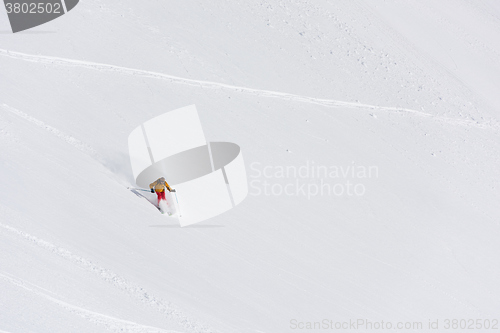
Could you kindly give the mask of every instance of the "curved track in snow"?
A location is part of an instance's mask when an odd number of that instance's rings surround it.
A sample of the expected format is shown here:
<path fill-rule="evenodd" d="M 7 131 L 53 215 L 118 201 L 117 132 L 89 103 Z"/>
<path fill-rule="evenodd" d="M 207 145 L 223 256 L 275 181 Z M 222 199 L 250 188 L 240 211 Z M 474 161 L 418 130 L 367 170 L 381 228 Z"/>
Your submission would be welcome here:
<path fill-rule="evenodd" d="M 175 320 L 189 332 L 203 332 L 210 333 L 215 331 L 187 316 L 173 304 L 156 297 L 149 293 L 144 288 L 132 284 L 122 277 L 111 271 L 100 266 L 92 261 L 77 255 L 68 250 L 8 225 L 0 223 L 0 233 L 4 231 L 15 235 L 22 240 L 30 242 L 40 248 L 40 250 L 48 251 L 88 271 L 98 275 L 99 278 L 132 297 L 137 301 L 148 304 L 162 314 Z M 146 332 L 177 333 L 176 331 L 166 330 L 112 317 L 104 314 L 91 311 L 62 301 L 49 295 L 44 289 L 27 282 L 14 277 L 4 272 L 0 272 L 0 278 L 9 282 L 21 288 L 31 292 L 72 312 L 92 322 L 119 332 L 127 332 L 131 333 Z M 0 210 L 2 216 L 7 216 L 8 211 Z M 15 215 L 10 215 L 10 217 L 15 217 Z"/>
<path fill-rule="evenodd" d="M 43 129 L 57 137 L 81 151 L 88 154 L 92 156 L 96 156 L 97 154 L 94 148 L 83 142 L 61 131 L 60 130 L 49 125 L 40 120 L 33 117 L 23 112 L 4 103 L 0 104 L 0 109 L 2 109 L 21 118 L 26 120 L 31 123 Z"/>
<path fill-rule="evenodd" d="M 277 98 L 285 100 L 320 105 L 326 107 L 333 108 L 346 107 L 344 108 L 367 109 L 394 112 L 404 112 L 443 121 L 447 123 L 462 125 L 469 125 L 477 127 L 490 127 L 490 125 L 479 123 L 475 121 L 464 119 L 456 119 L 434 115 L 427 113 L 411 109 L 398 107 L 389 107 L 342 101 L 330 99 L 325 99 L 274 91 L 239 86 L 209 81 L 192 79 L 180 77 L 162 73 L 113 65 L 58 57 L 39 55 L 34 55 L 2 49 L 0 49 L 0 56 L 9 57 L 15 59 L 55 66 L 74 66 L 99 71 L 114 72 L 125 75 L 131 75 L 154 79 L 164 80 L 175 84 L 179 84 L 211 89 L 224 89 L 254 95 L 260 97 L 266 97 Z"/>
<path fill-rule="evenodd" d="M 36 285 L 12 276 L 4 272 L 0 272 L 0 278 L 16 286 L 34 294 L 39 297 L 56 304 L 64 309 L 77 315 L 97 325 L 102 326 L 113 332 L 144 333 L 180 333 L 177 331 L 167 330 L 155 327 L 140 324 L 130 321 L 121 319 L 96 312 L 65 302 L 52 296 L 44 289 Z"/>

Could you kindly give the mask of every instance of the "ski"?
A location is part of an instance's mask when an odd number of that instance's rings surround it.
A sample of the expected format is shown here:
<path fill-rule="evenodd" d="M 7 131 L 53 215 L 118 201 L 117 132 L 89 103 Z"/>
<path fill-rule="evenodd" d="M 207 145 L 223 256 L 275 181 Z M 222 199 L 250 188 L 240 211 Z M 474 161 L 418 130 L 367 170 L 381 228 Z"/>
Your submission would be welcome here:
<path fill-rule="evenodd" d="M 127 189 L 132 190 L 136 190 L 148 192 L 151 192 L 151 190 L 146 190 L 146 189 L 131 187 L 127 187 Z"/>
<path fill-rule="evenodd" d="M 169 193 L 173 193 L 175 197 L 174 208 L 180 218 L 182 216 L 181 213 L 180 206 L 177 195 L 176 190 L 172 188 L 171 192 Z M 171 216 L 175 215 L 171 211 L 162 209 L 161 205 L 155 205 L 155 206 L 161 213 L 162 214 L 168 214 L 166 215 Z M 136 191 L 151 192 L 151 190 L 144 189 L 135 187 L 128 187 L 126 188 L 132 191 Z M 168 201 L 165 200 L 167 206 L 170 206 L 168 202 Z M 150 202 L 153 204 L 151 201 Z"/>

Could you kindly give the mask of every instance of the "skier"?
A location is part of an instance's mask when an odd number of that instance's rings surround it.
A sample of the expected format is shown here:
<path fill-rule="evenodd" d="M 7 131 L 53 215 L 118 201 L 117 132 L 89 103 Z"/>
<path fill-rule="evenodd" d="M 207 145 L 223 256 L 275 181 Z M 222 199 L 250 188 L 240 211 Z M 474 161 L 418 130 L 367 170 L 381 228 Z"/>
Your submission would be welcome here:
<path fill-rule="evenodd" d="M 160 201 L 162 200 L 166 200 L 165 193 L 165 189 L 166 189 L 170 192 L 172 192 L 172 189 L 167 182 L 166 182 L 164 177 L 161 177 L 154 182 L 149 185 L 151 190 L 151 193 L 155 193 L 155 190 L 158 197 L 158 205 L 160 205 Z"/>

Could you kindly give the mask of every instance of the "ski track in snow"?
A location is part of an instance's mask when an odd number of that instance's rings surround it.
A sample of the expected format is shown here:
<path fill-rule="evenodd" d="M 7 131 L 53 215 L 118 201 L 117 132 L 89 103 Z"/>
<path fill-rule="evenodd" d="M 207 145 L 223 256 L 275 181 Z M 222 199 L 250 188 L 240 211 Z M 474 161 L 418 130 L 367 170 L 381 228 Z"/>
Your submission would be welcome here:
<path fill-rule="evenodd" d="M 134 322 L 121 319 L 85 309 L 68 303 L 49 295 L 43 291 L 44 289 L 36 285 L 8 275 L 10 274 L 0 272 L 0 277 L 14 285 L 56 304 L 73 313 L 93 323 L 104 327 L 108 330 L 116 332 L 143 333 L 179 333 L 178 331 L 166 330 L 154 327 L 139 324 Z"/>
<path fill-rule="evenodd" d="M 162 80 L 168 81 L 172 83 L 187 85 L 203 88 L 216 89 L 223 89 L 255 95 L 259 97 L 268 97 L 277 98 L 285 100 L 320 105 L 325 107 L 334 108 L 342 107 L 360 109 L 367 109 L 392 112 L 400 112 L 409 113 L 442 121 L 446 123 L 458 125 L 473 126 L 481 128 L 485 128 L 495 126 L 487 123 L 480 123 L 476 121 L 464 119 L 455 119 L 431 114 L 406 108 L 394 107 L 388 107 L 326 99 L 312 97 L 286 93 L 267 90 L 244 87 L 209 81 L 191 79 L 150 71 L 130 68 L 100 63 L 77 60 L 51 56 L 35 55 L 0 49 L 0 56 L 4 56 L 16 59 L 50 65 L 71 66 L 80 67 L 93 70 L 115 72 L 126 75 L 130 75 Z"/>
<path fill-rule="evenodd" d="M 84 258 L 74 254 L 63 248 L 55 246 L 51 243 L 29 234 L 10 226 L 0 223 L 0 228 L 16 235 L 34 244 L 39 247 L 49 251 L 85 269 L 98 275 L 103 280 L 111 284 L 115 287 L 125 292 L 130 296 L 141 302 L 149 305 L 155 308 L 161 313 L 176 320 L 176 322 L 190 332 L 201 332 L 206 333 L 217 332 L 206 326 L 200 324 L 184 315 L 179 309 L 170 302 L 166 302 L 151 295 L 145 289 L 132 285 L 123 278 L 112 272 Z M 96 313 L 67 304 L 39 291 L 29 290 L 34 292 L 38 295 L 46 298 L 90 320 L 113 328 L 121 322 L 126 323 L 126 325 L 118 329 L 119 332 L 172 332 L 149 327 L 147 331 L 141 331 L 145 326 Z M 24 284 L 19 285 L 26 289 Z M 128 328 L 124 331 L 119 329 Z M 1 214 L 5 216 L 6 211 Z M 11 282 L 16 280 L 8 280 Z"/>
<path fill-rule="evenodd" d="M 28 121 L 45 130 L 69 144 L 83 152 L 93 156 L 97 155 L 96 151 L 91 147 L 83 142 L 45 123 L 44 122 L 33 117 L 4 103 L 0 105 L 1 109 L 2 109 Z"/>

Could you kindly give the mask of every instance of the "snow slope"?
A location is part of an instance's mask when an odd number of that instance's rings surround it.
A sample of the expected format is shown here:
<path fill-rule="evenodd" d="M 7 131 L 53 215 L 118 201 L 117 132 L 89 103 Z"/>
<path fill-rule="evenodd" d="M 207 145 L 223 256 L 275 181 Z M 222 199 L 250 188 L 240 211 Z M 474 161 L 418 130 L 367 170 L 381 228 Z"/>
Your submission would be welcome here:
<path fill-rule="evenodd" d="M 221 1 L 211 5 L 200 1 L 155 2 L 87 0 L 65 16 L 30 31 L 11 35 L 4 10 L 0 15 L 0 332 L 294 332 L 293 323 L 322 321 L 422 322 L 426 331 L 428 320 L 462 319 L 499 319 L 500 300 L 499 273 L 499 148 L 500 8 L 497 1 L 419 1 L 251 2 Z M 241 145 L 251 186 L 249 197 L 236 209 L 197 225 L 183 229 L 125 187 L 134 185 L 127 152 L 127 135 L 139 124 L 161 113 L 196 103 L 208 141 L 231 141 Z M 365 195 L 305 195 L 301 192 L 265 196 L 264 180 L 278 189 L 297 182 L 312 189 L 322 181 L 317 177 L 280 177 L 280 167 L 295 169 L 308 165 L 335 167 L 345 171 L 374 167 L 377 172 L 366 178 L 351 173 L 325 182 L 361 184 Z"/>

